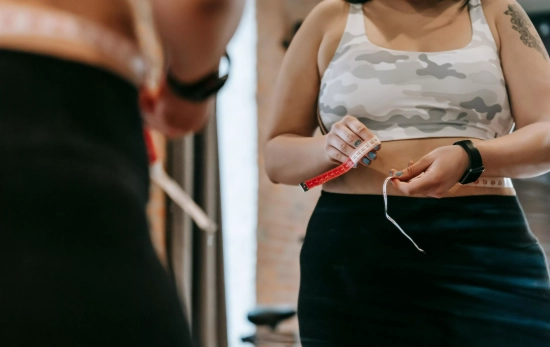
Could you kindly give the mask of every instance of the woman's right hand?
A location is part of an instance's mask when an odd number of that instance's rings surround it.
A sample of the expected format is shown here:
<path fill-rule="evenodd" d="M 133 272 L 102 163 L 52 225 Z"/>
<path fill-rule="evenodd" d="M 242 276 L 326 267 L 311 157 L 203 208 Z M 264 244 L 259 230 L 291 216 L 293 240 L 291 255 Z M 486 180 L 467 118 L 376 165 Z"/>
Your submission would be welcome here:
<path fill-rule="evenodd" d="M 344 118 L 333 125 L 330 132 L 325 137 L 325 153 L 329 161 L 338 165 L 343 164 L 362 142 L 367 141 L 374 137 L 374 134 L 363 124 L 355 117 L 347 115 Z M 360 161 L 362 165 L 367 166 L 377 159 L 377 152 L 381 149 L 381 145 L 379 145 L 370 152 L 366 154 L 364 158 Z"/>

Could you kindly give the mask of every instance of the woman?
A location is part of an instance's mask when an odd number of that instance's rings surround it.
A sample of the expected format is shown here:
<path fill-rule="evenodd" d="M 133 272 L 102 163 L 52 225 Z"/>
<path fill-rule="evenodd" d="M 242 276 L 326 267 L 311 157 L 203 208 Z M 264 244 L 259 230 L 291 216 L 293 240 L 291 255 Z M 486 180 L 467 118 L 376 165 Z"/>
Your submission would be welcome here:
<path fill-rule="evenodd" d="M 196 83 L 215 72 L 228 40 L 235 29 L 242 9 L 241 1 L 221 1 L 216 9 L 207 1 L 157 0 L 152 9 L 145 0 L 104 0 L 0 0 L 0 151 L 3 161 L 0 172 L 0 346 L 191 346 L 189 332 L 174 285 L 156 255 L 150 242 L 145 212 L 149 187 L 148 166 L 138 99 L 138 88 L 143 88 L 142 101 L 154 124 L 171 135 L 197 130 L 205 123 L 212 100 L 210 91 L 197 87 Z M 165 69 L 160 66 L 163 52 L 141 51 L 138 46 L 158 48 L 152 22 L 154 12 L 169 65 Z M 167 69 L 175 91 L 162 85 L 154 100 L 152 89 Z M 196 93 L 185 100 L 185 86 Z"/>
<path fill-rule="evenodd" d="M 357 168 L 326 183 L 310 221 L 301 255 L 301 284 L 298 308 L 302 346 L 547 346 L 550 340 L 550 287 L 547 265 L 541 248 L 529 230 L 508 178 L 534 177 L 550 170 L 550 67 L 548 55 L 522 7 L 512 0 L 387 0 L 353 1 L 330 0 L 322 2 L 308 17 L 290 47 L 283 64 L 274 101 L 271 130 L 266 149 L 266 171 L 273 182 L 295 185 L 344 163 L 360 144 L 376 135 L 383 143 L 368 153 Z M 419 251 L 385 216 L 381 189 L 388 174 L 392 177 L 388 190 L 389 214 L 425 253 Z M 311 137 L 318 126 L 328 132 L 322 136 Z M 475 184 L 482 172 L 482 178 L 495 177 L 486 184 Z"/>

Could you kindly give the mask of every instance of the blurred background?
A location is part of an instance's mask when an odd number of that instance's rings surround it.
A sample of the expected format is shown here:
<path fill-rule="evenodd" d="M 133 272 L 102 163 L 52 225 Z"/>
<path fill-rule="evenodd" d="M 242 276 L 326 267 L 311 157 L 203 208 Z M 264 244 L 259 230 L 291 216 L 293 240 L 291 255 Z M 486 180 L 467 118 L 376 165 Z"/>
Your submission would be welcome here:
<path fill-rule="evenodd" d="M 217 115 L 203 133 L 167 144 L 165 158 L 169 171 L 222 226 L 221 231 L 213 245 L 208 243 L 207 239 L 178 208 L 154 189 L 152 203 L 157 244 L 169 246 L 164 250 L 159 250 L 173 271 L 192 324 L 197 345 L 204 347 L 248 346 L 240 337 L 254 334 L 256 327 L 247 320 L 247 313 L 258 305 L 295 308 L 299 285 L 299 254 L 307 223 L 319 194 L 319 189 L 304 195 L 300 188 L 271 184 L 263 169 L 263 146 L 266 136 L 266 125 L 270 99 L 286 48 L 299 24 L 320 0 L 248 0 L 242 23 L 228 50 L 233 62 L 231 77 L 227 86 L 218 97 Z M 550 257 L 550 175 L 533 179 L 516 180 L 514 184 L 534 234 L 539 238 L 546 252 Z M 546 45 L 550 50 L 550 0 L 518 0 L 529 14 Z M 295 317 L 282 323 L 276 330 L 293 335 L 297 331 L 297 322 Z M 267 345 L 298 346 L 290 342 L 286 344 Z M 163 146 L 162 139 L 156 139 Z"/>

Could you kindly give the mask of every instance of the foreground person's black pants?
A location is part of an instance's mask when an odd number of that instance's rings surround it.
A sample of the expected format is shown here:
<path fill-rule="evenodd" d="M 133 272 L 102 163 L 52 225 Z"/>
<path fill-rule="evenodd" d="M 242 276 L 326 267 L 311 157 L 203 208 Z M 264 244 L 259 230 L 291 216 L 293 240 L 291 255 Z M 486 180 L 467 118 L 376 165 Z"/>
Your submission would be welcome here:
<path fill-rule="evenodd" d="M 157 258 L 150 241 L 144 207 L 148 198 L 148 167 L 135 87 L 114 75 L 96 68 L 43 56 L 0 50 L 0 220 L 0 346 L 71 346 L 148 346 L 190 347 L 189 333 L 173 283 Z"/>

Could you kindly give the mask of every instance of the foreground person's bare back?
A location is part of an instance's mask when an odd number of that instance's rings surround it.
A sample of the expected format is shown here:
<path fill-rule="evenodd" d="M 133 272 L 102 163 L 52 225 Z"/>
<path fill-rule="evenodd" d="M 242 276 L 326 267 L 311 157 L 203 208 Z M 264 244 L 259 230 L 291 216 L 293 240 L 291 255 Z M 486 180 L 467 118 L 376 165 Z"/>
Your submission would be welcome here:
<path fill-rule="evenodd" d="M 66 11 L 81 17 L 94 21 L 120 33 L 130 38 L 135 38 L 133 27 L 132 13 L 127 0 L 102 0 L 84 1 L 62 0 L 0 0 L 0 4 L 9 3 L 47 8 L 54 10 Z"/>

